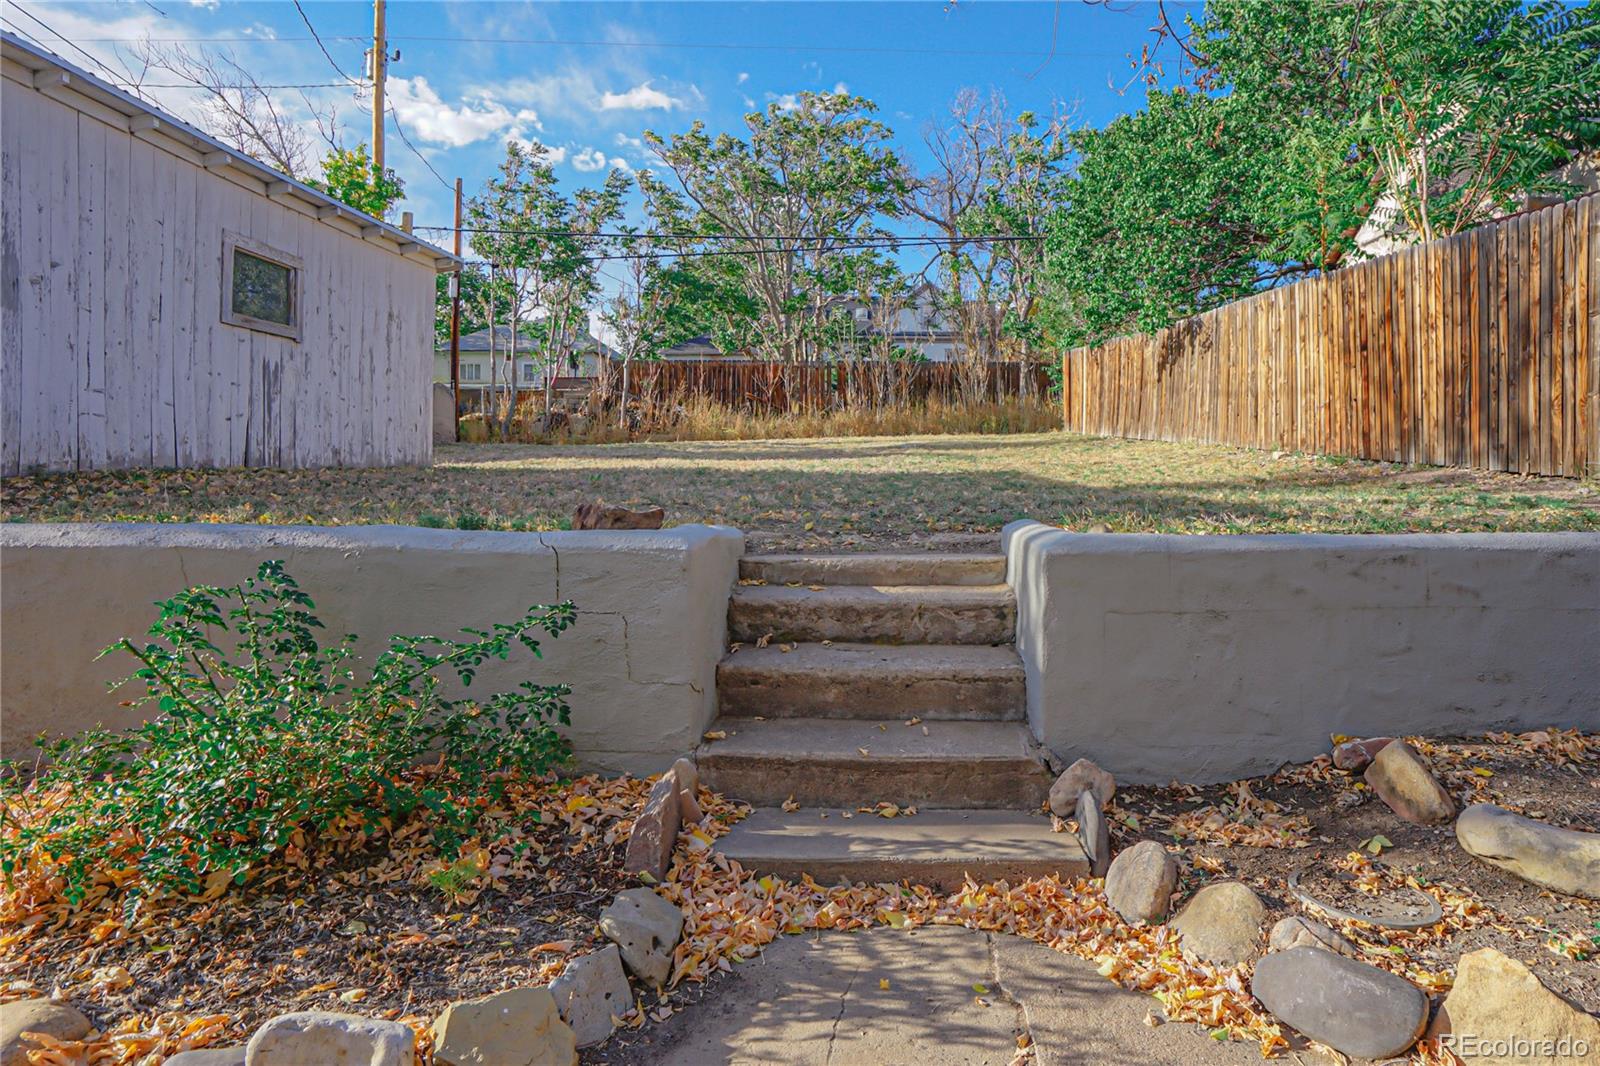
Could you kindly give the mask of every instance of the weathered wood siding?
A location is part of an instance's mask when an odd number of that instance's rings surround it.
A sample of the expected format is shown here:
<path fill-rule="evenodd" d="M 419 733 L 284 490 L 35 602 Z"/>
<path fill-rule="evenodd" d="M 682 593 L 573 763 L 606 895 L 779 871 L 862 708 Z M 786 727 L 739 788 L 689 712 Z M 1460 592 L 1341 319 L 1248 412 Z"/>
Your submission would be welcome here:
<path fill-rule="evenodd" d="M 270 199 L 262 182 L 232 169 L 207 170 L 177 146 L 128 132 L 109 111 L 104 118 L 13 78 L 10 66 L 0 98 L 3 183 L 3 364 L 0 368 L 0 467 L 4 474 L 137 467 L 315 466 L 424 464 L 430 460 L 434 271 L 428 264 L 318 219 L 314 210 Z M 223 323 L 222 260 L 225 229 L 283 251 L 302 260 L 302 338 L 298 341 Z"/>
<path fill-rule="evenodd" d="M 1577 477 L 1600 468 L 1600 196 L 1592 194 L 1288 286 L 1268 290 L 1177 323 L 1160 333 L 1125 337 L 1067 353 L 1064 365 L 1064 426 L 1076 432 L 1314 452 L 1414 463 Z"/>

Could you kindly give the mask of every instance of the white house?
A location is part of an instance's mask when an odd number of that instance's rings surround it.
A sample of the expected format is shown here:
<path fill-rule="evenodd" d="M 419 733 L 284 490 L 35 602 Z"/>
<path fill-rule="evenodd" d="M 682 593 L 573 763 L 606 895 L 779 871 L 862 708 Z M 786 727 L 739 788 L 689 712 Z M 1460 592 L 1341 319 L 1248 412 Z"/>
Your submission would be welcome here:
<path fill-rule="evenodd" d="M 432 456 L 430 375 L 436 272 L 455 268 L 450 255 L 285 176 L 158 109 L 7 33 L 0 42 L 4 89 L 0 94 L 3 334 L 0 338 L 0 469 L 5 473 L 139 467 L 368 466 L 428 463 Z"/>
<path fill-rule="evenodd" d="M 493 358 L 498 367 L 491 367 L 490 329 L 486 328 L 459 336 L 458 374 L 463 406 L 481 408 L 482 393 L 492 387 L 505 389 L 510 381 L 512 335 L 510 325 L 495 325 L 493 339 Z M 556 369 L 555 384 L 588 382 L 598 377 L 606 360 L 617 356 L 613 349 L 586 333 L 566 363 Z M 525 329 L 517 337 L 516 380 L 519 391 L 542 390 L 545 384 L 545 366 L 540 354 L 533 350 Z M 450 347 L 447 342 L 434 348 L 433 381 L 437 384 L 449 384 Z"/>

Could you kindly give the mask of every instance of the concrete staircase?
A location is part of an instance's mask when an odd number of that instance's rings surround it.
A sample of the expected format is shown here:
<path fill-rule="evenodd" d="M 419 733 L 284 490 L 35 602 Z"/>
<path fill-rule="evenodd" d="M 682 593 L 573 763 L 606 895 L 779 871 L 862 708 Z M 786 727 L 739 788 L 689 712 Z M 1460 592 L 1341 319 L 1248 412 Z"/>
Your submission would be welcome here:
<path fill-rule="evenodd" d="M 696 757 L 703 782 L 759 809 L 719 843 L 720 851 L 751 869 L 788 876 L 806 872 L 819 881 L 901 879 L 954 888 L 968 872 L 982 879 L 1087 874 L 1088 864 L 1072 835 L 1055 832 L 1040 811 L 1051 782 L 1050 770 L 1026 725 L 1023 665 L 1014 650 L 1015 604 L 1000 555 L 862 554 L 833 556 L 746 556 L 729 609 L 731 650 L 718 669 L 719 716 Z M 918 807 L 918 815 L 888 819 L 857 811 L 883 802 Z M 780 806 L 791 798 L 801 809 L 786 813 Z"/>

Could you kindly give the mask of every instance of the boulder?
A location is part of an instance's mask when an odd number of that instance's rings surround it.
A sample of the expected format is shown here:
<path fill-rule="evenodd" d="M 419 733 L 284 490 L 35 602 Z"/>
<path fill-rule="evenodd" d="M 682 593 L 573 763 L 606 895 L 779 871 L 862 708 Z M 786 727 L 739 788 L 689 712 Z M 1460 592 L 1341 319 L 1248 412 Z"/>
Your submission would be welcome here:
<path fill-rule="evenodd" d="M 1578 1009 L 1545 987 L 1526 966 L 1489 947 L 1463 955 L 1458 962 L 1454 984 L 1428 1030 L 1429 1038 L 1439 1038 L 1464 1060 L 1554 1066 L 1587 1061 L 1585 1056 L 1600 1053 L 1600 1020 Z"/>
<path fill-rule="evenodd" d="M 437 1066 L 576 1066 L 578 1060 L 574 1031 L 561 1019 L 552 990 L 545 986 L 521 986 L 483 997 L 450 1004 L 433 1024 L 434 1061 Z"/>
<path fill-rule="evenodd" d="M 276 1016 L 259 1027 L 247 1043 L 245 1058 L 246 1066 L 301 1066 L 313 1062 L 330 1066 L 413 1066 L 415 1059 L 415 1035 L 410 1027 L 398 1022 L 324 1011 L 305 1011 Z"/>
<path fill-rule="evenodd" d="M 1383 1059 L 1399 1056 L 1417 1040 L 1427 1023 L 1429 1004 L 1425 994 L 1409 982 L 1380 968 L 1318 948 L 1301 946 L 1269 954 L 1256 964 L 1251 983 L 1252 994 L 1280 1021 L 1307 1036 L 1354 1058 Z"/>
<path fill-rule="evenodd" d="M 163 1066 L 245 1066 L 247 1048 L 242 1045 L 218 1048 L 200 1049 L 181 1052 L 164 1060 Z"/>
<path fill-rule="evenodd" d="M 679 757 L 670 769 L 677 781 L 679 806 L 682 822 L 686 826 L 698 825 L 703 815 L 698 799 L 698 772 L 696 764 L 691 759 Z"/>
<path fill-rule="evenodd" d="M 1109 804 L 1115 793 L 1115 782 L 1112 775 L 1087 759 L 1080 758 L 1061 774 L 1049 791 L 1049 805 L 1052 812 L 1062 817 L 1074 817 L 1079 793 L 1086 789 L 1093 791 L 1102 810 Z"/>
<path fill-rule="evenodd" d="M 662 880 L 670 863 L 681 822 L 679 787 L 674 771 L 669 770 L 657 780 L 649 793 L 643 809 L 635 819 L 630 834 L 624 858 L 624 872 L 631 874 L 646 874 L 655 881 Z"/>
<path fill-rule="evenodd" d="M 664 509 L 657 507 L 636 511 L 618 506 L 608 506 L 597 500 L 579 505 L 574 514 L 572 529 L 577 530 L 647 530 L 660 529 L 664 521 Z"/>
<path fill-rule="evenodd" d="M 621 891 L 602 913 L 599 920 L 601 931 L 618 946 L 627 969 L 651 987 L 662 987 L 670 975 L 673 950 L 682 934 L 683 915 L 679 908 L 646 887 Z"/>
<path fill-rule="evenodd" d="M 1177 863 L 1160 843 L 1146 839 L 1115 855 L 1106 874 L 1105 891 L 1109 904 L 1128 924 L 1158 923 L 1164 920 L 1169 910 L 1171 896 L 1176 886 L 1178 872 Z"/>
<path fill-rule="evenodd" d="M 1245 962 L 1256 953 L 1263 922 L 1267 915 L 1267 908 L 1249 887 L 1239 882 L 1219 882 L 1202 887 L 1189 901 L 1170 924 L 1179 935 L 1182 950 L 1204 961 L 1223 966 L 1234 966 Z"/>
<path fill-rule="evenodd" d="M 1394 741 L 1394 737 L 1377 737 L 1347 741 L 1335 747 L 1332 754 L 1332 762 L 1337 769 L 1353 772 L 1360 772 L 1368 766 L 1379 751 Z"/>
<path fill-rule="evenodd" d="M 1111 856 L 1111 846 L 1108 826 L 1098 800 L 1092 790 L 1084 789 L 1079 794 L 1075 810 L 1078 827 L 1078 838 L 1089 861 L 1091 876 L 1102 877 L 1106 874 Z"/>
<path fill-rule="evenodd" d="M 1418 753 L 1402 740 L 1383 746 L 1364 773 L 1364 781 L 1396 814 L 1407 821 L 1424 825 L 1438 824 L 1448 820 L 1455 815 L 1455 805 Z"/>
<path fill-rule="evenodd" d="M 623 967 L 619 950 L 615 944 L 609 944 L 600 950 L 571 961 L 550 986 L 561 1016 L 573 1030 L 579 1048 L 604 1042 L 614 1030 L 613 1017 L 620 1017 L 633 1006 L 632 993 Z"/>
<path fill-rule="evenodd" d="M 1326 925 L 1301 916 L 1291 916 L 1281 920 L 1273 926 L 1268 938 L 1268 951 L 1285 951 L 1297 947 L 1308 947 L 1331 951 L 1352 958 L 1359 958 L 1359 952 L 1351 942 Z"/>
<path fill-rule="evenodd" d="M 0 1066 L 28 1066 L 27 1053 L 40 1045 L 21 1037 L 24 1032 L 35 1032 L 64 1041 L 80 1040 L 91 1031 L 92 1026 L 87 1017 L 67 1003 L 45 998 L 31 998 L 6 1003 L 0 1010 Z"/>
<path fill-rule="evenodd" d="M 1456 820 L 1455 831 L 1460 846 L 1474 857 L 1508 871 L 1518 877 L 1561 894 L 1600 899 L 1600 834 L 1558 828 L 1514 813 L 1489 803 L 1467 806 Z"/>

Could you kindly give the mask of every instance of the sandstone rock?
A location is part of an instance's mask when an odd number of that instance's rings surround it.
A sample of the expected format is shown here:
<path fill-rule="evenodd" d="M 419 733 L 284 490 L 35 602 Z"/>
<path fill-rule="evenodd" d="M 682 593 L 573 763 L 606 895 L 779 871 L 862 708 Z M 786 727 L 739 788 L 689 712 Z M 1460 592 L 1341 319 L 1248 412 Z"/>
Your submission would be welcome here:
<path fill-rule="evenodd" d="M 1348 741 L 1335 746 L 1332 755 L 1333 764 L 1337 769 L 1353 772 L 1360 772 L 1368 766 L 1379 751 L 1394 741 L 1393 737 L 1376 737 Z"/>
<path fill-rule="evenodd" d="M 621 891 L 599 917 L 601 931 L 620 948 L 623 960 L 629 971 L 652 987 L 662 987 L 670 974 L 672 951 L 681 936 L 683 915 L 677 907 L 646 887 Z"/>
<path fill-rule="evenodd" d="M 587 1047 L 605 1041 L 614 1030 L 613 1016 L 620 1017 L 633 1005 L 631 990 L 622 965 L 619 949 L 615 944 L 608 944 L 603 949 L 572 961 L 549 986 L 561 1015 L 574 1032 L 578 1047 Z"/>
<path fill-rule="evenodd" d="M 681 821 L 678 783 L 673 771 L 669 770 L 658 779 L 650 791 L 643 809 L 633 823 L 624 859 L 624 872 L 632 874 L 647 874 L 656 881 L 662 880 L 670 863 Z"/>
<path fill-rule="evenodd" d="M 1319 948 L 1297 947 L 1267 955 L 1256 964 L 1250 991 L 1280 1022 L 1353 1058 L 1384 1059 L 1400 1055 L 1419 1038 L 1428 1020 L 1428 997 L 1404 979 L 1373 966 Z"/>
<path fill-rule="evenodd" d="M 1600 1054 L 1600 1019 L 1583 1012 L 1543 986 L 1528 968 L 1493 948 L 1483 948 L 1460 957 L 1453 986 L 1428 1030 L 1429 1037 L 1443 1038 L 1467 1061 L 1555 1066 L 1587 1061 L 1576 1049 L 1580 1043 L 1588 1048 L 1586 1055 Z"/>
<path fill-rule="evenodd" d="M 1309 947 L 1327 950 L 1353 958 L 1359 957 L 1359 951 L 1345 938 L 1324 924 L 1299 916 L 1290 916 L 1277 922 L 1269 933 L 1268 946 L 1270 951 L 1285 951 L 1297 947 Z"/>
<path fill-rule="evenodd" d="M 609 506 L 597 501 L 579 504 L 574 515 L 573 530 L 605 530 L 628 529 L 639 530 L 660 529 L 664 521 L 664 509 L 657 507 L 636 511 L 618 506 Z"/>
<path fill-rule="evenodd" d="M 180 1053 L 164 1060 L 163 1066 L 246 1066 L 246 1046 L 240 1046 L 192 1050 Z"/>
<path fill-rule="evenodd" d="M 1110 905 L 1128 923 L 1158 923 L 1166 918 L 1178 875 L 1177 863 L 1160 843 L 1146 840 L 1123 850 L 1112 861 L 1106 874 L 1105 891 Z"/>
<path fill-rule="evenodd" d="M 1566 895 L 1600 899 L 1600 834 L 1563 829 L 1530 819 L 1490 804 L 1478 804 L 1465 808 L 1456 821 L 1455 834 L 1461 847 L 1476 858 L 1504 869 L 1522 879 Z"/>
<path fill-rule="evenodd" d="M 686 826 L 697 825 L 703 815 L 698 799 L 698 770 L 696 764 L 688 758 L 678 758 L 670 769 L 677 781 L 679 806 L 682 822 Z"/>
<path fill-rule="evenodd" d="M 1267 914 L 1266 907 L 1249 887 L 1239 882 L 1220 882 L 1201 887 L 1170 924 L 1180 937 L 1179 943 L 1183 950 L 1204 961 L 1226 966 L 1238 965 L 1252 957 L 1257 949 L 1262 924 Z"/>
<path fill-rule="evenodd" d="M 551 989 L 545 986 L 521 986 L 476 999 L 451 1003 L 433 1024 L 434 1060 L 437 1066 L 576 1066 L 578 1059 L 574 1032 L 561 1018 Z"/>
<path fill-rule="evenodd" d="M 1049 792 L 1049 806 L 1054 813 L 1062 817 L 1074 816 L 1079 793 L 1085 789 L 1093 790 L 1101 810 L 1107 806 L 1115 793 L 1114 777 L 1087 759 L 1080 758 L 1059 776 Z"/>
<path fill-rule="evenodd" d="M 35 1032 L 61 1040 L 78 1040 L 90 1032 L 92 1026 L 87 1017 L 67 1003 L 45 998 L 34 998 L 9 1002 L 0 1008 L 0 1066 L 28 1066 L 27 1053 L 40 1045 L 21 1037 L 23 1032 Z"/>
<path fill-rule="evenodd" d="M 1448 820 L 1455 815 L 1455 805 L 1415 750 L 1402 740 L 1384 746 L 1376 755 L 1364 774 L 1365 783 L 1401 818 L 1417 824 L 1437 824 Z"/>
<path fill-rule="evenodd" d="M 312 1062 L 329 1066 L 412 1066 L 415 1061 L 415 1035 L 409 1027 L 399 1022 L 321 1011 L 305 1011 L 281 1015 L 271 1019 L 258 1028 L 247 1043 L 245 1059 L 247 1066 L 303 1066 Z"/>
<path fill-rule="evenodd" d="M 1099 803 L 1091 789 L 1085 789 L 1079 793 L 1075 812 L 1078 825 L 1078 838 L 1089 861 L 1091 876 L 1102 877 L 1107 873 L 1111 852 L 1109 829 Z"/>

